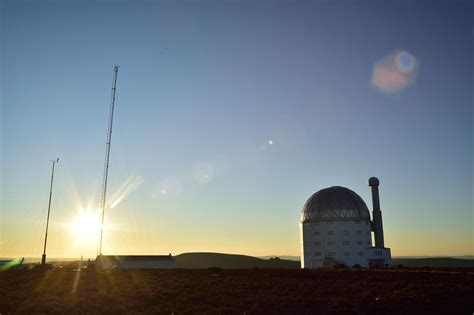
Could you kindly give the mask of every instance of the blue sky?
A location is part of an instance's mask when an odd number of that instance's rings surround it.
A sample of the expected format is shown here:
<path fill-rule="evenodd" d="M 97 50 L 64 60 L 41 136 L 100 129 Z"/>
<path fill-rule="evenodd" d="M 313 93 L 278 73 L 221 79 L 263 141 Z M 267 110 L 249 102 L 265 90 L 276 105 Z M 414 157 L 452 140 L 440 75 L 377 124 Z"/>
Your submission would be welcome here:
<path fill-rule="evenodd" d="M 140 184 L 115 207 L 106 212 L 106 222 L 112 225 L 106 236 L 106 251 L 113 253 L 176 253 L 188 251 L 215 251 L 262 255 L 299 255 L 299 213 L 306 199 L 315 191 L 333 185 L 347 186 L 361 195 L 371 209 L 368 176 L 379 176 L 386 242 L 394 255 L 454 255 L 473 254 L 473 213 L 472 5 L 467 2 L 338 2 L 237 1 L 135 2 L 85 1 L 1 1 L 2 26 L 1 93 L 1 189 L 0 256 L 40 255 L 46 212 L 51 160 L 59 156 L 52 211 L 50 256 L 94 255 L 97 242 L 90 240 L 77 245 L 68 225 L 75 220 L 81 203 L 97 208 L 99 201 L 113 65 L 120 64 L 111 163 L 109 192 L 111 196 L 125 183 L 140 178 Z M 392 94 L 383 93 L 370 83 L 375 62 L 400 50 L 408 51 L 418 62 L 415 83 Z"/>

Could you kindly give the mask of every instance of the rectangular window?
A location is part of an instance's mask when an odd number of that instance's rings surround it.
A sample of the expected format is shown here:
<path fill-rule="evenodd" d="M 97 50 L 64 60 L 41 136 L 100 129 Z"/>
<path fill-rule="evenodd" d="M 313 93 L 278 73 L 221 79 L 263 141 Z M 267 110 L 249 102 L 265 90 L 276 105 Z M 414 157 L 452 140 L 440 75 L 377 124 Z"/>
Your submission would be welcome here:
<path fill-rule="evenodd" d="M 351 256 L 351 252 L 344 252 L 344 256 Z"/>
<path fill-rule="evenodd" d="M 350 241 L 344 241 L 343 244 L 345 246 L 349 246 L 350 245 Z"/>
<path fill-rule="evenodd" d="M 321 232 L 318 231 L 314 232 L 314 235 L 320 235 L 320 233 Z"/>
<path fill-rule="evenodd" d="M 370 235 L 370 231 L 367 231 L 366 234 L 368 237 Z"/>
<path fill-rule="evenodd" d="M 362 241 L 357 241 L 357 245 L 360 246 L 362 246 L 363 242 L 362 244 Z"/>
<path fill-rule="evenodd" d="M 356 231 L 356 235 L 362 235 L 362 232 L 360 231 Z"/>
<path fill-rule="evenodd" d="M 343 234 L 346 235 L 350 235 L 350 232 L 348 231 L 343 231 Z"/>
<path fill-rule="evenodd" d="M 332 257 L 336 256 L 336 252 L 327 252 L 327 256 Z"/>
<path fill-rule="evenodd" d="M 315 256 L 321 256 L 321 252 L 315 252 Z"/>
<path fill-rule="evenodd" d="M 329 225 L 335 224 L 333 223 L 335 222 L 330 221 L 326 223 Z"/>
<path fill-rule="evenodd" d="M 329 241 L 328 244 L 330 246 L 335 246 L 336 243 L 333 241 Z"/>
<path fill-rule="evenodd" d="M 362 252 L 358 252 L 357 255 L 360 256 L 364 256 L 364 253 Z"/>
<path fill-rule="evenodd" d="M 361 222 L 360 221 L 356 221 L 356 224 L 361 224 Z"/>
<path fill-rule="evenodd" d="M 321 245 L 321 242 L 315 242 L 314 245 L 319 246 Z"/>
<path fill-rule="evenodd" d="M 335 234 L 334 231 L 328 231 L 327 234 L 330 235 L 334 235 Z"/>

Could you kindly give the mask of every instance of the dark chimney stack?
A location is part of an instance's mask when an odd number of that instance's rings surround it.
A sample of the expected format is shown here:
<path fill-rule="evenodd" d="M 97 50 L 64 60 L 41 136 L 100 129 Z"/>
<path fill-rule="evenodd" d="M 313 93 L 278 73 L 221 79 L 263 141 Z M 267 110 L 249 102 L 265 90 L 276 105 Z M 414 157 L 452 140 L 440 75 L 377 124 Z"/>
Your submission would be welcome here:
<path fill-rule="evenodd" d="M 373 211 L 372 215 L 374 228 L 375 248 L 384 248 L 384 240 L 383 231 L 382 216 L 380 208 L 379 191 L 378 192 L 379 180 L 375 177 L 370 177 L 368 183 L 370 187 L 371 185 Z"/>

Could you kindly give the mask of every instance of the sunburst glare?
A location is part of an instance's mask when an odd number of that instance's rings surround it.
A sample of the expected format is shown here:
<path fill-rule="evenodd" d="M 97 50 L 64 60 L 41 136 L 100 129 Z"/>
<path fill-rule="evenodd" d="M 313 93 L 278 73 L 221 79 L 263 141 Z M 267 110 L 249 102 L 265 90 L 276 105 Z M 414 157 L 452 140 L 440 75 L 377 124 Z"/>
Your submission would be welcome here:
<path fill-rule="evenodd" d="M 94 210 L 90 209 L 81 209 L 76 217 L 71 224 L 70 230 L 76 242 L 87 242 L 96 241 L 99 234 L 100 226 L 100 211 L 97 209 Z"/>

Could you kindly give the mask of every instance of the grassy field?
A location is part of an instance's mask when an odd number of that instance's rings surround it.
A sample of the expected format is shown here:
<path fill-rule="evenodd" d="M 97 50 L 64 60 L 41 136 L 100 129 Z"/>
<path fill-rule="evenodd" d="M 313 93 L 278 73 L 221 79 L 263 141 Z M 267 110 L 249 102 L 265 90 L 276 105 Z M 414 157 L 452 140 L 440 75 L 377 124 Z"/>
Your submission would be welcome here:
<path fill-rule="evenodd" d="M 263 312 L 290 313 L 355 314 L 439 314 L 443 313 L 458 314 L 471 314 L 474 310 L 474 275 L 465 273 L 451 273 L 400 271 L 329 270 L 313 271 L 309 270 L 271 269 L 226 270 L 215 268 L 211 269 L 137 270 L 119 270 L 107 272 L 90 269 L 81 271 L 54 269 L 48 272 L 39 270 L 7 271 L 0 274 L 0 314 L 18 313 L 126 313 L 252 313 L 259 314 Z"/>

